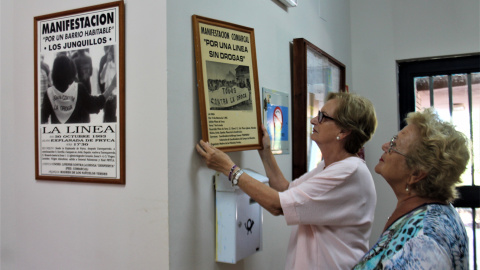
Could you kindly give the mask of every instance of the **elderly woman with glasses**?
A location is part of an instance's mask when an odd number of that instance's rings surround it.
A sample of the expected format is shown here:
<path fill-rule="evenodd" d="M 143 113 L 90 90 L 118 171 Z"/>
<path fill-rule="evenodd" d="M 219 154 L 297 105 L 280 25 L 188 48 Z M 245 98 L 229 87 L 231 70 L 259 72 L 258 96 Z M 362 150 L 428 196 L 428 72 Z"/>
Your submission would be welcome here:
<path fill-rule="evenodd" d="M 406 121 L 408 125 L 389 141 L 382 146 L 384 152 L 375 168 L 376 172 L 384 177 L 395 193 L 397 200 L 397 206 L 387 221 L 383 232 L 378 241 L 354 269 L 468 269 L 468 240 L 465 228 L 458 214 L 450 203 L 456 196 L 455 184 L 460 183 L 460 176 L 465 171 L 469 156 L 468 142 L 465 136 L 456 130 L 450 123 L 441 121 L 433 109 L 428 109 L 423 112 L 417 112 L 408 114 Z"/>
<path fill-rule="evenodd" d="M 370 101 L 357 95 L 346 93 L 330 93 L 325 104 L 317 116 L 310 121 L 314 128 L 310 138 L 319 146 L 324 158 L 316 168 L 292 182 L 286 180 L 271 151 L 269 135 L 263 127 L 263 149 L 258 151 L 269 180 L 269 186 L 264 185 L 243 172 L 226 154 L 204 141 L 200 141 L 196 148 L 198 152 L 205 160 L 207 166 L 228 176 L 233 185 L 237 185 L 249 196 L 274 215 L 284 215 L 287 224 L 293 226 L 289 243 L 285 269 L 351 269 L 367 251 L 369 246 L 368 241 L 370 235 L 376 201 L 376 195 L 372 177 L 364 161 L 356 155 L 361 148 L 372 136 L 376 128 L 377 122 L 374 108 Z"/>

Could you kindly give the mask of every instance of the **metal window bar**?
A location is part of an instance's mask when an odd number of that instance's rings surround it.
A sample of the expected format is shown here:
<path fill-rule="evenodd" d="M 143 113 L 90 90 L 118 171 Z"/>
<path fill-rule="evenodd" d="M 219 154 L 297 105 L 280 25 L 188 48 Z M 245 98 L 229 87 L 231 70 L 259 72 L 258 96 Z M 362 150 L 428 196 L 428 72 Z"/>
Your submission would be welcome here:
<path fill-rule="evenodd" d="M 469 114 L 470 136 L 471 144 L 473 147 L 473 126 L 472 113 L 473 109 L 472 98 L 472 87 L 471 82 L 468 78 L 471 78 L 471 73 L 467 74 L 468 104 L 469 102 Z M 472 227 L 473 249 L 473 269 L 477 269 L 476 260 L 477 251 L 476 242 L 476 221 L 475 223 L 476 213 L 475 209 L 472 205 L 471 209 L 472 213 Z M 448 76 L 448 89 L 449 103 L 450 117 L 453 124 L 453 95 L 452 76 L 450 73 Z M 472 162 L 471 175 L 472 173 L 472 187 L 474 184 L 474 173 L 473 166 L 474 162 Z M 471 151 L 472 156 L 474 151 Z M 473 155 L 471 158 L 473 159 Z"/>
<path fill-rule="evenodd" d="M 471 147 L 473 147 L 473 143 L 474 138 L 473 133 L 473 99 L 471 73 L 468 73 L 467 76 L 468 101 L 469 105 L 469 117 L 470 133 Z M 477 270 L 477 248 L 478 248 L 476 244 L 477 240 L 476 235 L 476 209 L 473 207 L 471 207 L 472 213 L 472 229 L 473 235 L 472 233 L 473 243 L 473 269 Z M 472 187 L 475 186 L 475 175 L 474 162 L 471 162 Z M 471 158 L 473 161 L 474 155 L 474 151 L 471 151 Z"/>
<path fill-rule="evenodd" d="M 474 139 L 473 122 L 473 100 L 472 79 L 472 75 L 470 72 L 467 76 L 468 97 L 469 115 L 470 134 L 471 144 L 473 148 Z M 474 162 L 472 162 L 471 167 L 472 181 L 472 185 L 475 186 L 475 166 Z M 471 156 L 472 154 L 471 159 L 473 160 L 475 154 L 472 150 Z"/>
<path fill-rule="evenodd" d="M 430 76 L 429 79 L 429 83 L 430 99 L 430 106 L 433 107 L 434 107 L 434 83 L 433 76 Z"/>
<path fill-rule="evenodd" d="M 448 76 L 448 90 L 449 106 L 450 122 L 453 123 L 453 93 L 452 80 L 452 76 L 450 73 Z"/>
<path fill-rule="evenodd" d="M 472 219 L 473 217 L 472 227 L 473 235 L 472 233 L 473 243 L 473 262 L 474 266 L 473 266 L 475 270 L 477 269 L 477 248 L 478 248 L 476 244 L 476 221 L 475 223 L 476 213 L 475 208 L 472 208 Z"/>
<path fill-rule="evenodd" d="M 469 202 L 465 203 L 468 205 L 462 205 L 466 202 L 461 202 L 454 207 L 463 207 L 470 208 L 472 212 L 472 227 L 473 249 L 469 251 L 473 256 L 473 267 L 471 264 L 471 269 L 477 270 L 477 250 L 478 248 L 476 244 L 477 243 L 476 228 L 476 209 L 478 202 Z M 466 74 L 467 80 L 468 101 L 469 115 L 470 137 L 472 148 L 473 146 L 474 135 L 473 132 L 473 105 L 472 82 L 472 73 Z M 453 95 L 452 74 L 448 74 L 448 87 L 449 111 L 450 119 L 453 123 Z M 475 177 L 474 161 L 471 165 L 472 185 L 472 189 L 468 189 L 468 186 L 459 188 L 459 192 L 467 191 L 466 193 L 476 192 L 478 187 L 475 184 Z M 430 106 L 434 107 L 435 102 L 434 97 L 434 76 L 429 76 L 428 80 L 429 82 L 430 102 Z M 471 158 L 473 161 L 473 147 L 471 153 L 472 154 Z"/>

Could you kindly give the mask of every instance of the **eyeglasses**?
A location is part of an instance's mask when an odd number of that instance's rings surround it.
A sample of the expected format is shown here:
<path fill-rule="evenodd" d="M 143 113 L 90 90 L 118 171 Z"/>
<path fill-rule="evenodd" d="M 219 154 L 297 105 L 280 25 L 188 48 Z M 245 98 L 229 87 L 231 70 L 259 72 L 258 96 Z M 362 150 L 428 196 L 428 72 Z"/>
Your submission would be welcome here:
<path fill-rule="evenodd" d="M 322 123 L 323 119 L 327 119 L 335 121 L 337 121 L 337 120 L 331 117 L 324 114 L 323 112 L 319 111 L 318 114 L 318 123 Z"/>
<path fill-rule="evenodd" d="M 407 157 L 407 155 L 393 148 L 396 147 L 396 141 L 398 137 L 397 135 L 394 135 L 391 140 L 390 143 L 389 147 L 387 151 L 389 154 L 393 151 L 405 157 Z"/>

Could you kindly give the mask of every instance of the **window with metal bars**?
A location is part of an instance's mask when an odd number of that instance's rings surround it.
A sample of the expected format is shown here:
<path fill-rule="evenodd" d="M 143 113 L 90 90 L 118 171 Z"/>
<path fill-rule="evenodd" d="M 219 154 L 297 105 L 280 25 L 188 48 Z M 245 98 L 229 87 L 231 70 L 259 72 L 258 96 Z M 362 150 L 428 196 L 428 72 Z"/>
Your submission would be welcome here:
<path fill-rule="evenodd" d="M 462 184 L 456 187 L 461 197 L 453 202 L 464 223 L 469 237 L 470 269 L 478 270 L 478 261 L 480 257 L 480 157 L 480 53 L 468 55 L 398 61 L 399 116 L 401 120 L 399 126 L 401 130 L 406 124 L 403 120 L 409 112 L 422 110 L 429 107 L 434 107 L 442 119 L 452 122 L 458 130 L 464 133 L 471 140 L 471 157 L 469 166 L 462 176 Z"/>

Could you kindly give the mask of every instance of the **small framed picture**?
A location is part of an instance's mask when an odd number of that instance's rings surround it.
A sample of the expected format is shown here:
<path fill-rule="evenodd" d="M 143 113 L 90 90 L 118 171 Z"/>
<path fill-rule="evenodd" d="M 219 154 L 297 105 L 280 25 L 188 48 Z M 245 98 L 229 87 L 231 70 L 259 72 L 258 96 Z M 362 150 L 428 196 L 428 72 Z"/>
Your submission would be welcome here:
<path fill-rule="evenodd" d="M 263 103 L 264 125 L 269 135 L 271 142 L 270 146 L 273 154 L 289 154 L 289 121 L 289 94 L 263 87 L 262 89 Z"/>

